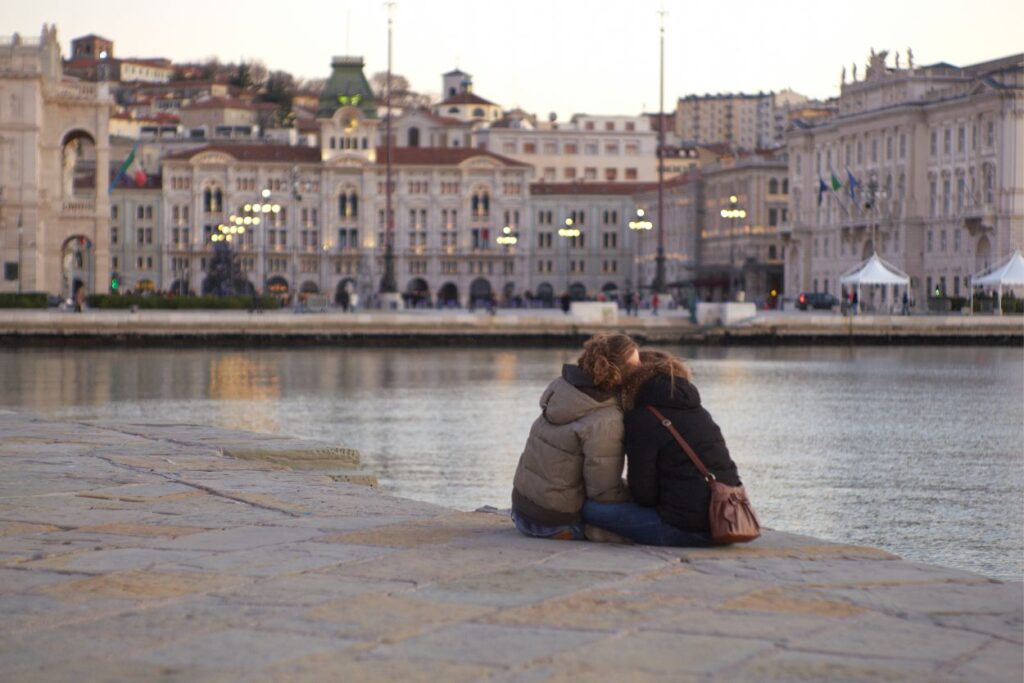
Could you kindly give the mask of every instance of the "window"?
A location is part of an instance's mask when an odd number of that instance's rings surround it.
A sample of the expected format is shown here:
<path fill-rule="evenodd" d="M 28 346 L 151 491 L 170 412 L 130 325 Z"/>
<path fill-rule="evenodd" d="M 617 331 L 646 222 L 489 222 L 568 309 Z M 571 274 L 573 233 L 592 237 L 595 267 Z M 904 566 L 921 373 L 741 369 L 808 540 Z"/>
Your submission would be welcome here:
<path fill-rule="evenodd" d="M 769 212 L 769 226 L 774 227 L 778 226 L 778 210 L 775 208 L 770 208 L 768 214 Z"/>
<path fill-rule="evenodd" d="M 597 169 L 593 167 L 588 167 L 584 169 L 584 180 L 595 180 L 597 177 Z"/>
<path fill-rule="evenodd" d="M 961 125 L 958 129 L 957 144 L 957 152 L 961 154 L 965 152 L 966 144 L 966 131 L 965 126 Z"/>
<path fill-rule="evenodd" d="M 875 164 L 878 160 L 878 138 L 871 139 L 871 162 Z"/>
<path fill-rule="evenodd" d="M 619 144 L 616 142 L 610 142 L 605 144 L 605 155 L 619 155 Z"/>
<path fill-rule="evenodd" d="M 546 141 L 543 145 L 544 154 L 552 155 L 557 154 L 557 143 L 553 141 Z"/>
<path fill-rule="evenodd" d="M 111 229 L 111 244 L 118 244 L 118 228 L 114 225 Z"/>
<path fill-rule="evenodd" d="M 527 142 L 523 144 L 523 154 L 536 154 L 536 143 L 532 142 Z"/>
<path fill-rule="evenodd" d="M 578 154 L 578 144 L 575 142 L 566 142 L 564 145 L 564 154 Z"/>
<path fill-rule="evenodd" d="M 945 229 L 941 229 L 939 235 L 940 233 L 940 251 L 945 253 L 947 249 L 947 234 Z"/>
<path fill-rule="evenodd" d="M 137 220 L 143 220 L 144 218 L 144 210 L 143 206 L 139 205 L 137 208 Z"/>
<path fill-rule="evenodd" d="M 950 215 L 951 191 L 951 182 L 949 178 L 944 178 L 942 188 L 943 195 L 942 200 L 942 215 L 946 216 Z"/>
<path fill-rule="evenodd" d="M 995 129 L 994 122 L 988 120 L 986 130 L 986 143 L 988 147 L 992 147 L 994 145 Z"/>
<path fill-rule="evenodd" d="M 563 168 L 563 174 L 565 179 L 576 179 L 576 169 L 571 167 Z"/>
<path fill-rule="evenodd" d="M 930 153 L 932 157 L 937 156 L 938 152 L 938 133 L 936 130 L 932 130 L 930 136 Z"/>
<path fill-rule="evenodd" d="M 584 149 L 584 153 L 588 155 L 597 155 L 599 152 L 599 145 L 595 142 L 591 142 L 589 143 L 585 143 Z"/>
<path fill-rule="evenodd" d="M 926 251 L 930 253 L 933 251 L 933 230 L 929 229 L 926 234 Z"/>
<path fill-rule="evenodd" d="M 943 153 L 947 155 L 951 154 L 952 150 L 952 130 L 949 128 L 945 128 L 943 138 Z"/>
<path fill-rule="evenodd" d="M 906 159 L 907 147 L 907 137 L 905 133 L 901 133 L 899 137 L 899 159 Z"/>
<path fill-rule="evenodd" d="M 118 207 L 117 205 L 113 205 L 112 207 L 111 205 L 111 218 L 113 219 L 117 219 L 118 217 Z"/>
<path fill-rule="evenodd" d="M 886 160 L 893 160 L 894 143 L 894 139 L 890 136 L 886 136 Z"/>
<path fill-rule="evenodd" d="M 782 193 L 783 194 L 785 195 L 789 193 L 789 187 L 788 178 L 784 178 L 782 181 L 781 185 Z"/>
<path fill-rule="evenodd" d="M 774 178 L 769 180 L 768 190 L 769 194 L 778 194 L 779 186 L 778 180 Z"/>
<path fill-rule="evenodd" d="M 613 168 L 605 168 L 605 181 L 617 181 L 617 169 Z"/>

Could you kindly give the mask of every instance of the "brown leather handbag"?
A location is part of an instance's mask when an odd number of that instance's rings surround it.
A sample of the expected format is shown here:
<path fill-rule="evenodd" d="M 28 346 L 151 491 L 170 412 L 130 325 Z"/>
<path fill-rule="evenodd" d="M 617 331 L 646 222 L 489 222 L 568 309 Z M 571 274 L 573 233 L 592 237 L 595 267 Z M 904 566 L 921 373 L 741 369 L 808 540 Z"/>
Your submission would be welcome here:
<path fill-rule="evenodd" d="M 710 533 L 713 545 L 721 545 L 753 541 L 760 536 L 760 524 L 743 486 L 729 486 L 718 481 L 714 474 L 707 469 L 693 450 L 668 419 L 652 405 L 646 407 L 672 435 L 710 486 L 711 494 L 709 509 L 709 521 Z"/>

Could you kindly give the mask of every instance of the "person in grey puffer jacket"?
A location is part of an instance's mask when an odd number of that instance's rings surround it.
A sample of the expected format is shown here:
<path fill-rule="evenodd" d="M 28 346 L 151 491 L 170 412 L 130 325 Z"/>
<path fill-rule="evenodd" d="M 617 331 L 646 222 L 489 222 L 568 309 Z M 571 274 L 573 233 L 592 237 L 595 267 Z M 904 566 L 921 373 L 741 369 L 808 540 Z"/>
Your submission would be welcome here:
<path fill-rule="evenodd" d="M 585 498 L 602 502 L 627 502 L 630 495 L 622 480 L 624 462 L 623 439 L 623 415 L 616 393 L 630 372 L 639 365 L 638 347 L 626 334 L 597 335 L 586 342 L 577 365 L 565 364 L 561 376 L 552 381 L 540 398 L 541 414 L 534 422 L 516 470 L 512 495 L 512 518 L 520 532 L 532 537 L 581 540 L 584 536 L 580 513 Z"/>

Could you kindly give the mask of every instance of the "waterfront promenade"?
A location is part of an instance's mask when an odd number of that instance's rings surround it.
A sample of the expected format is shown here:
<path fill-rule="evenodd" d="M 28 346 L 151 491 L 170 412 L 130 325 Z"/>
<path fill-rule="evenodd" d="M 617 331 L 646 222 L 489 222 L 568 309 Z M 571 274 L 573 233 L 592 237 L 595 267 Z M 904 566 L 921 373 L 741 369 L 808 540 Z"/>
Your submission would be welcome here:
<path fill-rule="evenodd" d="M 56 422 L 0 411 L 0 677 L 6 681 L 222 681 L 489 681 L 512 683 L 571 681 L 1020 681 L 1024 671 L 1024 587 L 961 571 L 905 562 L 885 552 L 772 531 L 749 546 L 694 550 L 544 541 L 521 537 L 503 514 L 457 511 L 382 494 L 353 450 L 287 438 L 191 426 Z"/>
<path fill-rule="evenodd" d="M 923 315 L 909 316 L 872 315 L 844 316 L 834 313 L 787 311 L 761 311 L 753 318 L 729 326 L 693 324 L 686 310 L 665 310 L 656 316 L 645 310 L 638 316 L 619 315 L 612 321 L 593 322 L 577 316 L 550 309 L 500 309 L 494 316 L 484 312 L 418 310 L 390 312 L 373 311 L 350 313 L 333 310 L 298 314 L 290 310 L 251 314 L 245 311 L 91 310 L 78 315 L 61 311 L 0 310 L 0 339 L 7 343 L 75 343 L 204 344 L 208 343 L 377 345 L 382 344 L 575 344 L 598 331 L 624 331 L 648 343 L 724 343 L 747 344 L 770 343 L 968 343 L 1021 345 L 1024 341 L 1024 316 Z"/>

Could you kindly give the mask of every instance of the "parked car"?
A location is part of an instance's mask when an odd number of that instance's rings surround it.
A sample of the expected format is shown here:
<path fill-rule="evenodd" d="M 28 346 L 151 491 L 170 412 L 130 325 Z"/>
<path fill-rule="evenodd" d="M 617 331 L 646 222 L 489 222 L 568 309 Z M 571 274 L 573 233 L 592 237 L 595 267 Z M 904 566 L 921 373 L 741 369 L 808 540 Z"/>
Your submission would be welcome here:
<path fill-rule="evenodd" d="M 805 311 L 809 308 L 816 309 L 832 309 L 835 305 L 839 304 L 839 299 L 830 293 L 822 292 L 803 292 L 798 296 L 796 305 L 799 310 Z"/>

